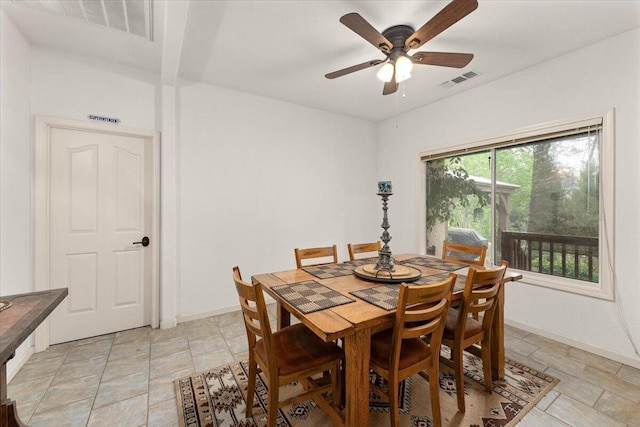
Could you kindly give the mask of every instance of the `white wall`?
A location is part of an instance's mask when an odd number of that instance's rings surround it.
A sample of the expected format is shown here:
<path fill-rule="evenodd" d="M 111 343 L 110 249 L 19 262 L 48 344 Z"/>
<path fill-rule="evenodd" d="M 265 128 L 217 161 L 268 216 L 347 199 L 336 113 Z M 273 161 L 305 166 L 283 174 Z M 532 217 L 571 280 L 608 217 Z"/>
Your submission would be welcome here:
<path fill-rule="evenodd" d="M 0 278 L 0 296 L 34 291 L 33 205 L 34 147 L 33 135 L 34 115 L 39 114 L 82 120 L 86 120 L 89 113 L 121 118 L 122 125 L 146 129 L 156 129 L 157 75 L 109 63 L 38 48 L 32 48 L 11 20 L 1 12 L 1 27 L 2 123 L 1 129 Z M 16 357 L 7 365 L 10 378 L 33 350 L 33 339 L 29 337 L 16 353 Z"/>
<path fill-rule="evenodd" d="M 30 109 L 30 65 L 31 47 L 4 12 L 0 12 L 0 39 L 1 43 L 0 56 L 0 123 L 0 192 L 2 199 L 0 206 L 0 295 L 7 295 L 31 291 L 33 287 L 32 259 L 33 255 L 31 205 L 32 207 L 32 184 L 33 178 Z"/>
<path fill-rule="evenodd" d="M 87 116 L 91 114 L 119 118 L 122 126 L 151 130 L 159 130 L 156 113 L 159 95 L 159 76 L 153 73 L 122 66 L 116 64 L 63 53 L 42 48 L 34 47 L 32 58 L 32 79 L 31 114 L 48 115 L 70 119 L 87 120 Z"/>
<path fill-rule="evenodd" d="M 163 252 L 163 264 L 177 264 L 176 280 L 161 280 L 161 325 L 170 327 L 177 320 L 238 307 L 235 292 L 229 285 L 231 267 L 239 263 L 248 279 L 252 273 L 271 271 L 275 267 L 290 268 L 293 263 L 293 247 L 338 243 L 341 256 L 346 259 L 346 242 L 351 241 L 376 240 L 380 234 L 375 169 L 375 127 L 372 123 L 207 85 L 184 82 L 177 92 L 176 124 L 176 159 L 162 159 L 177 166 L 177 187 L 166 181 L 167 176 L 161 172 L 163 201 L 176 197 L 178 207 L 177 250 Z M 162 130 L 162 89 L 157 74 L 34 46 L 31 56 L 31 118 L 37 114 L 82 120 L 93 114 L 119 118 L 122 126 Z M 15 166 L 32 174 L 33 157 L 30 153 Z M 23 219 L 30 206 L 17 212 Z M 28 271 L 33 269 L 33 261 L 29 258 Z M 258 206 L 261 212 L 251 211 Z"/>
<path fill-rule="evenodd" d="M 615 108 L 616 157 L 615 192 L 615 236 L 613 240 L 619 298 L 636 343 L 640 345 L 640 287 L 637 279 L 640 275 L 640 222 L 637 215 L 640 210 L 640 143 L 640 61 L 640 28 L 484 85 L 379 124 L 378 129 L 378 173 L 394 180 L 395 204 L 404 208 L 394 210 L 395 240 L 405 251 L 418 250 L 422 239 L 417 212 L 425 197 L 418 189 L 419 152 L 497 136 L 522 127 Z M 565 338 L 592 350 L 640 366 L 640 357 L 635 354 L 617 319 L 615 303 L 521 283 L 507 286 L 506 319 L 551 336 Z"/>
<path fill-rule="evenodd" d="M 11 295 L 29 292 L 34 289 L 33 276 L 33 234 L 32 191 L 33 178 L 30 108 L 30 63 L 31 47 L 11 20 L 0 10 L 0 295 Z M 8 363 L 8 374 L 10 378 L 19 367 L 31 354 L 29 350 L 33 344 L 33 338 L 29 337 L 17 350 L 14 359 Z"/>
<path fill-rule="evenodd" d="M 246 281 L 254 274 L 295 268 L 294 248 L 337 244 L 340 260 L 348 259 L 346 244 L 350 242 L 374 241 L 380 237 L 381 208 L 376 191 L 377 175 L 374 167 L 376 160 L 375 125 L 368 122 L 209 85 L 183 82 L 180 89 L 179 194 L 179 313 L 187 315 L 214 311 L 221 308 L 237 306 L 237 297 L 231 278 L 231 267 L 239 265 Z"/>

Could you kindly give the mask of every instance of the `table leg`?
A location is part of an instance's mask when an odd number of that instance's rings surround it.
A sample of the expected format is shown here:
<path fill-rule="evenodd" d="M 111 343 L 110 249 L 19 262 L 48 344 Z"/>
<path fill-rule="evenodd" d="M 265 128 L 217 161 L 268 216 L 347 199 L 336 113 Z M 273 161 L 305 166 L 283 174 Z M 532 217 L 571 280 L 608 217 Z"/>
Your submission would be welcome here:
<path fill-rule="evenodd" d="M 290 313 L 279 303 L 277 303 L 277 326 L 278 330 L 279 330 L 287 326 L 290 326 Z"/>
<path fill-rule="evenodd" d="M 362 329 L 344 338 L 345 361 L 346 367 L 346 411 L 345 426 L 350 427 L 360 427 L 369 425 L 368 421 L 369 411 L 369 365 L 370 353 L 371 333 L 370 329 Z"/>
<path fill-rule="evenodd" d="M 494 314 L 494 318 L 492 326 L 491 347 L 491 358 L 492 376 L 500 380 L 504 380 L 505 353 L 504 348 L 504 283 L 500 288 L 500 289 L 497 301 L 497 306 Z"/>
<path fill-rule="evenodd" d="M 19 418 L 15 402 L 7 398 L 7 386 L 6 363 L 2 363 L 0 370 L 0 427 L 28 427 Z"/>

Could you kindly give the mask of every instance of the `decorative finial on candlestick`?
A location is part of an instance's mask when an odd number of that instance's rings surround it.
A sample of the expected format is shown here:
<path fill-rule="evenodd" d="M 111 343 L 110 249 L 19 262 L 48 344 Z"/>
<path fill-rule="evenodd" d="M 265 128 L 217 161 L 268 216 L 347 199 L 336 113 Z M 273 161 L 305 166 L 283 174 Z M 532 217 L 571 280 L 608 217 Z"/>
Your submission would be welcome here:
<path fill-rule="evenodd" d="M 420 270 L 409 266 L 400 264 L 396 266 L 390 249 L 388 244 L 391 239 L 388 230 L 390 227 L 387 214 L 388 206 L 388 198 L 393 194 L 391 181 L 380 181 L 378 184 L 378 195 L 380 195 L 383 203 L 383 220 L 382 224 L 383 232 L 381 239 L 384 243 L 384 245 L 379 252 L 379 256 L 376 263 L 365 264 L 358 266 L 354 269 L 354 275 L 365 280 L 389 283 L 412 282 L 420 278 L 422 274 Z"/>
<path fill-rule="evenodd" d="M 384 230 L 381 239 L 385 244 L 379 252 L 379 256 L 376 264 L 375 269 L 379 271 L 385 271 L 389 273 L 395 272 L 395 267 L 390 248 L 388 242 L 392 239 L 388 231 L 390 227 L 387 214 L 388 206 L 388 197 L 393 194 L 392 189 L 392 181 L 378 181 L 378 195 L 381 195 L 383 206 L 383 221 L 381 226 Z"/>

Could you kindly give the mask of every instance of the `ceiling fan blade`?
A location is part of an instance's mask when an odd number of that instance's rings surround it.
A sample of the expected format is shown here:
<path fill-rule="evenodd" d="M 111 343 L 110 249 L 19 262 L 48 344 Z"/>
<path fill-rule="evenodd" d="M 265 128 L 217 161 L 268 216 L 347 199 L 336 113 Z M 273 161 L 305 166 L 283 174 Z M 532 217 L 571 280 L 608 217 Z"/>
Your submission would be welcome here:
<path fill-rule="evenodd" d="M 388 54 L 393 46 L 391 42 L 385 37 L 360 15 L 357 13 L 350 13 L 340 17 L 340 22 L 362 37 L 384 53 Z"/>
<path fill-rule="evenodd" d="M 395 75 L 395 71 L 394 74 L 392 78 L 389 82 L 385 82 L 383 89 L 383 95 L 388 95 L 396 92 L 398 88 L 399 84 L 396 82 Z"/>
<path fill-rule="evenodd" d="M 372 67 L 377 65 L 383 62 L 382 60 L 372 60 L 366 62 L 349 67 L 336 71 L 327 74 L 324 76 L 328 79 L 332 79 L 364 69 Z"/>
<path fill-rule="evenodd" d="M 475 10 L 478 6 L 477 0 L 453 0 L 429 21 L 407 38 L 405 42 L 405 49 L 416 49 L 439 34 L 464 17 Z"/>
<path fill-rule="evenodd" d="M 440 66 L 458 68 L 462 68 L 469 64 L 472 59 L 473 59 L 474 55 L 469 53 L 459 53 L 437 52 L 416 52 L 411 58 L 412 62 L 415 64 Z"/>

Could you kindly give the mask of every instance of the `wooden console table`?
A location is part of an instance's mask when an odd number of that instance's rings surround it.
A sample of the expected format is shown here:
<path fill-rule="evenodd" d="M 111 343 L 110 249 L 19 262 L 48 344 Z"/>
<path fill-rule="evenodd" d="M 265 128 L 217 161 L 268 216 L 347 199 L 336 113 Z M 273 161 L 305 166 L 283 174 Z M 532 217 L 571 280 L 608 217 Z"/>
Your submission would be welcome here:
<path fill-rule="evenodd" d="M 7 381 L 6 364 L 14 355 L 16 349 L 42 322 L 59 304 L 68 294 L 67 288 L 49 290 L 9 296 L 1 296 L 0 300 L 12 302 L 10 307 L 0 312 L 0 427 L 16 427 L 25 426 L 18 417 L 15 402 L 7 397 Z"/>

